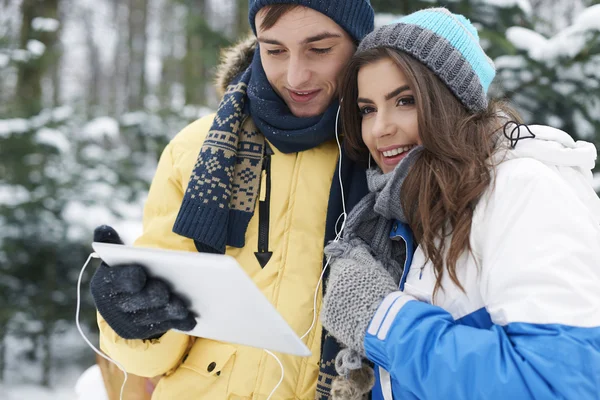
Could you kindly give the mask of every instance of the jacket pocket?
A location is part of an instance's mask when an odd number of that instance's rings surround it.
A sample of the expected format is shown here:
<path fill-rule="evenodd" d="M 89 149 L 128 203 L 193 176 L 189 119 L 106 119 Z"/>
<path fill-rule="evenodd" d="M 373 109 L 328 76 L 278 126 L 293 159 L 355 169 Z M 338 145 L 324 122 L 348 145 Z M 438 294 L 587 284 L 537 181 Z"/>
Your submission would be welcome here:
<path fill-rule="evenodd" d="M 228 344 L 207 339 L 198 338 L 188 354 L 174 373 L 161 379 L 157 386 L 153 395 L 153 399 L 160 400 L 174 400 L 223 399 L 227 397 L 233 364 L 235 359 L 236 347 Z"/>
<path fill-rule="evenodd" d="M 226 366 L 231 367 L 227 365 L 230 359 L 232 359 L 236 351 L 235 347 L 228 344 L 207 339 L 198 339 L 184 360 L 181 367 L 191 370 L 205 377 L 216 376 L 220 376 Z"/>

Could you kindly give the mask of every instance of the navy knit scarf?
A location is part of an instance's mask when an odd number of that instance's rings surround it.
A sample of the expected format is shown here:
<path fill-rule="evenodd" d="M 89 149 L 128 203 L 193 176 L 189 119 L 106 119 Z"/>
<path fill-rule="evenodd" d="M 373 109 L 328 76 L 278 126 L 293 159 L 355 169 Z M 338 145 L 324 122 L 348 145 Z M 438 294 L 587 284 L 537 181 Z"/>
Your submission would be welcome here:
<path fill-rule="evenodd" d="M 202 147 L 192 174 L 173 229 L 175 233 L 193 239 L 198 251 L 225 254 L 226 246 L 241 247 L 245 246 L 245 234 L 258 198 L 265 138 L 282 152 L 287 153 L 297 152 L 313 148 L 335 136 L 335 119 L 338 105 L 335 101 L 322 115 L 310 118 L 300 118 L 293 116 L 285 103 L 274 91 L 267 79 L 260 60 L 260 52 L 256 49 L 251 66 L 230 84 L 219 106 L 212 126 Z M 365 170 L 344 156 L 342 166 L 343 193 L 337 168 L 332 183 L 326 219 L 325 245 L 335 238 L 335 225 L 342 211 L 341 198 L 343 194 L 348 212 L 368 193 Z M 317 385 L 316 400 L 326 400 L 330 398 L 331 383 L 336 376 L 335 358 L 341 348 L 335 339 L 324 330 L 322 336 L 320 371 Z"/>
<path fill-rule="evenodd" d="M 251 66 L 252 74 L 248 88 L 248 100 L 250 107 L 250 114 L 259 129 L 272 144 L 283 153 L 291 153 L 311 149 L 324 142 L 334 138 L 335 130 L 335 120 L 339 102 L 334 101 L 323 114 L 313 117 L 295 117 L 282 99 L 273 89 L 267 78 L 261 62 L 260 53 L 257 47 Z"/>

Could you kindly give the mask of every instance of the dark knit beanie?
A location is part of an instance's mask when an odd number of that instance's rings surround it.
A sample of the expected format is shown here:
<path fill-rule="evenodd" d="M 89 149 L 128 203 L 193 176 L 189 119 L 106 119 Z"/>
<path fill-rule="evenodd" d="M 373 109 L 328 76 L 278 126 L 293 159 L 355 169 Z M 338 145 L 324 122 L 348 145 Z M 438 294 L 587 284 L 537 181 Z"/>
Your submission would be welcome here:
<path fill-rule="evenodd" d="M 397 23 L 383 26 L 368 35 L 361 43 L 357 51 L 357 55 L 369 49 L 384 47 L 396 49 L 412 56 L 423 64 L 439 77 L 468 110 L 475 112 L 484 110 L 488 106 L 487 91 L 496 73 L 493 61 L 487 56 L 480 45 L 477 30 L 465 16 L 452 13 L 444 8 L 431 8 L 421 10 L 401 18 Z"/>
<path fill-rule="evenodd" d="M 258 11 L 264 7 L 269 5 L 280 4 L 294 4 L 310 8 L 323 14 L 330 18 L 344 29 L 354 39 L 358 41 L 362 40 L 366 35 L 374 29 L 374 11 L 369 0 L 249 0 L 249 21 L 253 31 L 256 34 L 255 18 Z"/>

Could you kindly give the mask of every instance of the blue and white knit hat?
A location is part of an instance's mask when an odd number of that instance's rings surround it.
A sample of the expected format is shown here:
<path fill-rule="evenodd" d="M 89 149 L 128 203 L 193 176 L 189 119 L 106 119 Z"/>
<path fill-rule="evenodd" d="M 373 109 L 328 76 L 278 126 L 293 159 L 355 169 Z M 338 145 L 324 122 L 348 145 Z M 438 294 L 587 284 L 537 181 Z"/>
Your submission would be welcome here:
<path fill-rule="evenodd" d="M 258 11 L 264 7 L 269 5 L 282 4 L 294 4 L 314 9 L 330 18 L 343 28 L 347 32 L 357 41 L 361 40 L 370 32 L 374 29 L 374 11 L 369 0 L 249 0 L 249 21 L 253 31 L 256 34 L 255 18 Z"/>
<path fill-rule="evenodd" d="M 422 63 L 436 74 L 449 88 L 468 110 L 475 112 L 488 108 L 487 91 L 496 73 L 494 64 L 481 47 L 477 31 L 467 18 L 461 15 L 454 14 L 444 8 L 431 8 L 421 10 L 401 18 L 397 23 L 383 26 L 366 36 L 359 46 L 357 54 L 367 50 L 382 47 L 392 48 L 407 53 Z"/>

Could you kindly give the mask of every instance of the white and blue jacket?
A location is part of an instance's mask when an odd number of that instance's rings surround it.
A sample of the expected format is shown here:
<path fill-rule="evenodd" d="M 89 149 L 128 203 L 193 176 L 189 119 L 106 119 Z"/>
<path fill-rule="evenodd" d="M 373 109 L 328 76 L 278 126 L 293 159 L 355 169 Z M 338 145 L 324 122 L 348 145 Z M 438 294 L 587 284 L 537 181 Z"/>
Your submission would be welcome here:
<path fill-rule="evenodd" d="M 420 246 L 409 259 L 398 290 L 385 298 L 369 325 L 364 344 L 367 356 L 375 365 L 377 382 L 372 395 L 373 400 L 411 399 L 600 399 L 600 201 L 591 188 L 591 173 L 596 157 L 596 149 L 589 143 L 575 142 L 564 132 L 549 127 L 529 126 L 536 139 L 520 140 L 516 148 L 498 154 L 503 160 L 494 171 L 494 181 L 475 209 L 470 239 L 473 254 L 464 254 L 457 264 L 457 274 L 465 292 L 456 287 L 445 273 L 442 290 L 432 299 L 435 277 L 431 262 L 426 262 Z M 410 231 L 399 223 L 391 234 L 393 238 L 406 240 L 409 249 L 413 246 Z"/>

